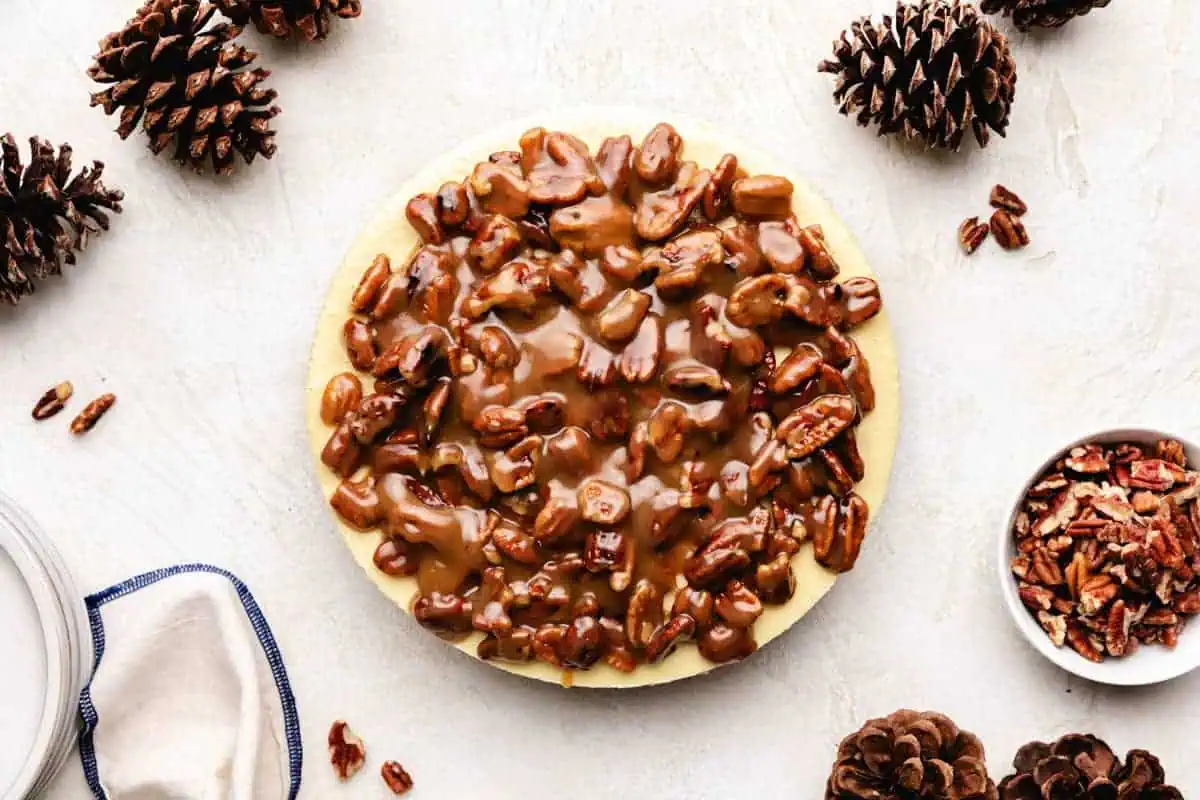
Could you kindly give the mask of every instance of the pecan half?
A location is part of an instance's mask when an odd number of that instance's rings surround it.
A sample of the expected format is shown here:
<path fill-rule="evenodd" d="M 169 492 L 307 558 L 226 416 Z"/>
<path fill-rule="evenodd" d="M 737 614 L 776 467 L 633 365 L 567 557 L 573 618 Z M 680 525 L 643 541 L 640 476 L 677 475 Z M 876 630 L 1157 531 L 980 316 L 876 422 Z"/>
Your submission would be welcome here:
<path fill-rule="evenodd" d="M 353 733 L 345 721 L 337 720 L 332 724 L 327 738 L 331 764 L 335 774 L 340 780 L 346 780 L 353 776 L 365 764 L 365 746 L 362 740 Z"/>
<path fill-rule="evenodd" d="M 61 382 L 45 392 L 32 409 L 32 419 L 41 421 L 54 416 L 63 410 L 66 403 L 74 393 L 73 385 L 69 382 Z"/>

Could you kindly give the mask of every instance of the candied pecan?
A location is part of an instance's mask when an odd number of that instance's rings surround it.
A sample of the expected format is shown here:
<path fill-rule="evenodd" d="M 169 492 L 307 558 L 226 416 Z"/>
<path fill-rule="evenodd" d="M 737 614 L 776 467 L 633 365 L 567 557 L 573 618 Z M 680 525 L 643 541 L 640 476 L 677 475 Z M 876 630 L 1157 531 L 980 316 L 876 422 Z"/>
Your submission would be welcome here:
<path fill-rule="evenodd" d="M 738 160 L 735 155 L 727 153 L 721 157 L 713 171 L 712 179 L 706 186 L 703 194 L 702 205 L 704 215 L 710 221 L 715 221 L 726 212 L 733 184 L 738 176 Z"/>
<path fill-rule="evenodd" d="M 669 401 L 660 405 L 650 417 L 648 429 L 648 442 L 659 459 L 665 463 L 671 463 L 677 459 L 682 449 L 684 436 L 688 429 L 688 416 L 686 408 L 674 401 Z"/>
<path fill-rule="evenodd" d="M 490 567 L 483 570 L 479 592 L 472 602 L 473 613 L 471 623 L 475 629 L 487 633 L 503 635 L 512 630 L 513 623 L 509 615 L 514 599 L 514 593 L 506 582 L 505 571 L 502 567 Z"/>
<path fill-rule="evenodd" d="M 840 272 L 840 268 L 830 252 L 826 243 L 823 230 L 820 225 L 811 225 L 799 230 L 798 237 L 800 242 L 803 247 L 807 257 L 807 267 L 810 274 L 819 280 L 833 280 Z"/>
<path fill-rule="evenodd" d="M 394 795 L 402 795 L 409 791 L 414 785 L 412 778 L 402 765 L 393 760 L 387 760 L 381 766 L 381 778 Z"/>
<path fill-rule="evenodd" d="M 485 502 L 492 498 L 494 490 L 486 461 L 480 448 L 474 443 L 443 442 L 437 445 L 430 460 L 430 465 L 434 472 L 449 467 L 453 467 L 471 491 Z"/>
<path fill-rule="evenodd" d="M 657 314 L 650 313 L 643 318 L 633 338 L 624 348 L 618 362 L 618 369 L 623 379 L 630 384 L 646 383 L 653 378 L 658 366 L 663 344 L 663 335 L 661 319 Z"/>
<path fill-rule="evenodd" d="M 615 390 L 606 390 L 596 394 L 596 408 L 588 427 L 593 437 L 602 442 L 621 441 L 628 434 L 630 421 L 630 405 L 627 397 Z"/>
<path fill-rule="evenodd" d="M 585 262 L 569 250 L 565 250 L 548 260 L 548 275 L 553 288 L 565 295 L 579 311 L 589 314 L 599 312 L 611 299 L 614 292 L 599 267 L 592 262 Z"/>
<path fill-rule="evenodd" d="M 794 187 L 790 181 L 782 177 L 765 175 L 741 178 L 732 185 L 732 201 L 734 209 L 740 214 L 747 217 L 777 219 L 786 217 L 791 214 Z"/>
<path fill-rule="evenodd" d="M 763 607 L 760 598 L 753 591 L 740 581 L 735 580 L 729 582 L 724 591 L 716 597 L 714 604 L 714 612 L 729 626 L 735 628 L 749 628 L 762 613 Z"/>
<path fill-rule="evenodd" d="M 385 351 L 374 363 L 372 374 L 377 378 L 397 379 L 414 388 L 426 386 L 435 366 L 444 359 L 449 346 L 449 337 L 441 327 L 429 325 L 398 340 Z"/>
<path fill-rule="evenodd" d="M 990 196 L 990 203 L 994 208 L 1003 209 L 1018 217 L 1023 215 L 1027 212 L 1028 208 L 1024 201 L 1016 194 L 1002 185 L 998 184 L 993 187 Z"/>
<path fill-rule="evenodd" d="M 596 619 L 590 616 L 581 616 L 575 618 L 567 629 L 560 652 L 564 665 L 573 668 L 586 669 L 599 661 L 603 653 L 605 643 L 601 627 Z"/>
<path fill-rule="evenodd" d="M 330 504 L 342 519 L 359 530 L 368 530 L 376 526 L 383 517 L 375 487 L 375 477 L 368 476 L 359 481 L 342 480 L 330 499 Z"/>
<path fill-rule="evenodd" d="M 823 395 L 791 414 L 781 422 L 776 431 L 776 439 L 787 443 L 787 458 L 792 459 L 802 458 L 827 445 L 853 423 L 857 412 L 853 399 L 843 395 Z"/>
<path fill-rule="evenodd" d="M 711 367 L 700 365 L 682 365 L 669 367 L 663 375 L 663 382 L 669 388 L 676 391 L 697 392 L 713 395 L 728 394 L 731 389 L 730 383 L 721 376 L 720 372 Z"/>
<path fill-rule="evenodd" d="M 384 286 L 391 276 L 391 268 L 390 261 L 387 255 L 380 253 L 364 273 L 352 296 L 350 306 L 352 311 L 356 313 L 362 313 L 372 308 Z"/>
<path fill-rule="evenodd" d="M 838 524 L 832 548 L 828 548 L 826 557 L 818 556 L 818 561 L 828 568 L 839 573 L 848 571 L 853 568 L 859 555 L 866 532 L 869 511 L 866 502 L 856 494 L 851 494 L 844 503 L 841 513 L 838 518 Z"/>
<path fill-rule="evenodd" d="M 643 578 L 634 587 L 627 610 L 625 622 L 625 631 L 631 646 L 640 649 L 646 648 L 653 634 L 662 620 L 662 593 L 650 580 Z"/>
<path fill-rule="evenodd" d="M 385 574 L 394 577 L 410 576 L 416 574 L 419 566 L 417 559 L 413 557 L 410 545 L 399 537 L 387 537 L 378 546 L 374 552 L 372 561 L 376 568 Z"/>
<path fill-rule="evenodd" d="M 811 297 L 811 292 L 793 275 L 770 273 L 740 281 L 730 295 L 725 311 L 726 315 L 734 324 L 745 327 L 769 325 L 782 319 L 786 311 L 806 305 Z"/>
<path fill-rule="evenodd" d="M 722 624 L 716 624 L 702 633 L 698 641 L 698 648 L 703 657 L 715 663 L 724 663 L 734 660 L 740 660 L 752 654 L 758 648 L 752 633 L 749 629 L 732 628 Z"/>
<path fill-rule="evenodd" d="M 522 236 L 514 222 L 506 217 L 494 214 L 486 217 L 469 244 L 467 252 L 471 262 L 484 272 L 493 273 L 515 256 L 522 247 Z"/>
<path fill-rule="evenodd" d="M 523 177 L 519 167 L 488 162 L 478 163 L 468 181 L 468 185 L 485 213 L 496 214 L 512 219 L 519 219 L 525 216 L 529 209 L 531 189 L 529 182 Z"/>
<path fill-rule="evenodd" d="M 588 197 L 577 203 L 554 211 L 549 218 L 549 231 L 553 242 L 586 258 L 601 257 L 608 248 L 624 246 L 634 240 L 634 211 L 626 202 L 610 195 L 600 197 Z"/>
<path fill-rule="evenodd" d="M 642 253 L 638 250 L 628 245 L 610 246 L 606 247 L 599 261 L 599 267 L 605 273 L 623 282 L 633 282 L 639 279 L 642 275 L 651 269 L 644 264 Z"/>
<path fill-rule="evenodd" d="M 534 635 L 532 648 L 535 658 L 556 667 L 565 666 L 560 652 L 564 644 L 567 632 L 567 626 L 562 624 L 545 624 L 538 628 Z"/>
<path fill-rule="evenodd" d="M 348 477 L 360 466 L 363 455 L 362 447 L 352 432 L 349 423 L 343 422 L 331 434 L 321 453 L 321 461 L 340 477 Z"/>
<path fill-rule="evenodd" d="M 446 182 L 440 186 L 436 196 L 438 220 L 445 226 L 453 228 L 465 223 L 472 210 L 467 190 L 464 184 L 456 182 Z"/>
<path fill-rule="evenodd" d="M 502 327 L 494 325 L 487 325 L 480 330 L 477 342 L 478 352 L 480 359 L 494 369 L 503 370 L 510 370 L 519 363 L 521 355 L 516 345 Z"/>
<path fill-rule="evenodd" d="M 593 340 L 586 344 L 576 367 L 576 378 L 587 389 L 594 390 L 610 386 L 616 381 L 617 373 L 617 366 L 616 359 L 611 351 Z"/>
<path fill-rule="evenodd" d="M 482 410 L 472 423 L 473 428 L 480 434 L 480 443 L 487 447 L 500 448 L 509 446 L 524 438 L 529 432 L 524 412 L 516 408 L 497 406 L 488 406 Z"/>
<path fill-rule="evenodd" d="M 550 433 L 562 428 L 565 415 L 565 400 L 561 395 L 545 393 L 519 401 L 516 407 L 523 411 L 526 424 L 530 430 L 540 433 Z"/>
<path fill-rule="evenodd" d="M 699 630 L 705 630 L 711 623 L 713 618 L 714 604 L 714 597 L 709 591 L 697 589 L 685 586 L 677 591 L 672 604 L 671 612 L 673 616 L 686 615 L 694 620 Z"/>
<path fill-rule="evenodd" d="M 611 194 L 623 196 L 629 182 L 633 149 L 632 140 L 627 134 L 617 137 L 608 137 L 601 144 L 596 156 L 597 170 L 603 182 Z"/>
<path fill-rule="evenodd" d="M 792 217 L 785 220 L 760 222 L 757 227 L 757 248 L 773 270 L 778 273 L 793 274 L 800 272 L 804 269 L 807 255 L 800 239 L 800 227 L 796 219 Z"/>
<path fill-rule="evenodd" d="M 823 363 L 823 353 L 812 343 L 803 343 L 796 346 L 783 361 L 779 363 L 771 376 L 769 388 L 773 394 L 786 394 L 796 390 L 815 376 Z"/>
<path fill-rule="evenodd" d="M 518 258 L 510 262 L 500 270 L 475 285 L 471 293 L 462 303 L 461 311 L 469 319 L 478 319 L 494 308 L 510 309 L 527 313 L 533 311 L 550 290 L 549 277 L 545 265 L 525 259 Z"/>
<path fill-rule="evenodd" d="M 437 199 L 433 194 L 423 193 L 417 195 L 410 200 L 406 206 L 406 216 L 409 222 L 426 244 L 442 245 L 447 237 L 437 214 L 438 206 Z"/>
<path fill-rule="evenodd" d="M 362 397 L 362 385 L 360 379 L 352 373 L 346 372 L 334 376 L 327 384 L 322 395 L 320 410 L 320 415 L 323 422 L 328 425 L 335 425 L 341 423 L 348 415 L 357 409 Z"/>
<path fill-rule="evenodd" d="M 627 491 L 606 481 L 595 479 L 588 479 L 581 483 L 577 491 L 577 500 L 581 517 L 587 521 L 606 526 L 619 524 L 629 514 L 631 502 Z"/>
<path fill-rule="evenodd" d="M 493 483 L 500 492 L 509 494 L 528 487 L 536 480 L 536 467 L 542 451 L 543 440 L 541 436 L 531 435 L 523 439 L 502 453 L 498 453 L 493 461 L 490 472 Z"/>
<path fill-rule="evenodd" d="M 394 394 L 373 394 L 363 399 L 353 417 L 346 420 L 350 430 L 358 442 L 365 445 L 377 439 L 396 424 L 399 414 L 405 403 L 404 399 Z"/>
<path fill-rule="evenodd" d="M 607 188 L 597 172 L 586 145 L 576 137 L 562 132 L 548 132 L 542 128 L 533 128 L 520 137 L 521 167 L 529 182 L 529 196 L 532 203 L 561 206 L 579 202 L 587 193 L 596 196 L 606 193 Z"/>
<path fill-rule="evenodd" d="M 643 193 L 637 205 L 634 220 L 637 234 L 647 241 L 660 241 L 667 238 L 678 230 L 702 198 L 706 186 L 712 178 L 710 171 L 701 169 L 691 161 L 682 163 L 677 173 L 674 184 L 660 191 Z"/>
<path fill-rule="evenodd" d="M 633 157 L 633 168 L 641 180 L 652 187 L 662 186 L 673 179 L 679 164 L 679 155 L 683 146 L 683 139 L 674 128 L 666 123 L 659 123 L 647 135 Z"/>
<path fill-rule="evenodd" d="M 646 658 L 649 663 L 657 663 L 672 654 L 680 643 L 692 640 L 696 633 L 697 623 L 695 619 L 686 614 L 675 614 L 667 621 L 658 627 L 651 636 L 646 647 Z"/>
<path fill-rule="evenodd" d="M 355 735 L 344 720 L 337 720 L 332 724 L 327 737 L 330 759 L 335 775 L 341 780 L 346 780 L 353 776 L 365 764 L 365 746 L 361 738 Z"/>
<path fill-rule="evenodd" d="M 703 282 L 707 271 L 723 262 L 724 256 L 720 233 L 714 229 L 694 229 L 683 233 L 643 260 L 642 265 L 645 270 L 658 270 L 654 285 L 660 292 L 669 295 L 678 294 L 695 288 Z"/>
<path fill-rule="evenodd" d="M 624 534 L 616 531 L 608 531 L 602 530 L 589 533 L 586 542 L 584 555 L 585 567 L 589 572 L 606 572 L 611 571 L 624 563 L 627 551 L 631 546 Z"/>
<path fill-rule="evenodd" d="M 688 560 L 684 568 L 684 574 L 690 584 L 695 587 L 700 587 L 716 585 L 725 580 L 732 574 L 741 571 L 751 564 L 751 558 L 748 552 L 740 547 L 731 546 L 716 548 L 708 548 Z"/>
<path fill-rule="evenodd" d="M 343 335 L 350 362 L 354 368 L 363 371 L 371 371 L 377 357 L 374 333 L 365 322 L 356 318 L 349 318 L 343 328 Z"/>
<path fill-rule="evenodd" d="M 992 214 L 990 221 L 990 228 L 992 236 L 1004 250 L 1015 250 L 1023 248 L 1030 243 L 1030 238 L 1022 221 L 1014 214 L 1004 209 L 999 209 Z"/>
<path fill-rule="evenodd" d="M 597 317 L 596 324 L 599 333 L 606 341 L 617 343 L 631 339 L 640 329 L 641 324 L 651 305 L 651 298 L 643 292 L 629 288 L 617 294 Z"/>
<path fill-rule="evenodd" d="M 722 244 L 728 255 L 724 262 L 726 267 L 730 268 L 740 277 L 751 277 L 757 275 L 765 270 L 765 265 L 758 247 L 756 227 L 743 223 L 739 223 L 726 230 L 722 230 Z"/>

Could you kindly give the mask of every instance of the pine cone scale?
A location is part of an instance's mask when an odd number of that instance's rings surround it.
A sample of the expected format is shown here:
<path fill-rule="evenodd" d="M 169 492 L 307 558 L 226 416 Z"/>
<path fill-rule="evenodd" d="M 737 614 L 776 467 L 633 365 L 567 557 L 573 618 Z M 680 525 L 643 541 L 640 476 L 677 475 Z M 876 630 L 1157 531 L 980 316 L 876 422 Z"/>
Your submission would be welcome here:
<path fill-rule="evenodd" d="M 309 41 L 321 40 L 326 38 L 331 28 L 331 17 L 346 19 L 357 18 L 361 13 L 361 0 L 217 0 L 224 15 L 238 24 L 253 22 L 259 32 L 279 38 L 286 38 L 296 35 Z"/>
<path fill-rule="evenodd" d="M 1035 27 L 1052 28 L 1061 27 L 1075 18 L 1090 13 L 1093 9 L 1107 7 L 1112 0 L 982 0 L 981 9 L 984 13 L 1011 16 L 1015 25 L 1023 32 Z"/>

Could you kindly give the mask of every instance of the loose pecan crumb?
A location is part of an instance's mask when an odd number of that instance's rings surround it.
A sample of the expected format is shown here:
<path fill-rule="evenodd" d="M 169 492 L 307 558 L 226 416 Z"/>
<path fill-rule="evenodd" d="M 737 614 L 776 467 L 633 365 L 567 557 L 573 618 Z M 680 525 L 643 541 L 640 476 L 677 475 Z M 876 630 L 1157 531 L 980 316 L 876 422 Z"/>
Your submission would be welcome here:
<path fill-rule="evenodd" d="M 100 419 L 113 405 L 117 398 L 113 393 L 107 393 L 98 397 L 87 405 L 71 423 L 70 430 L 73 434 L 81 435 L 89 431 L 98 423 Z"/>
<path fill-rule="evenodd" d="M 72 395 L 74 391 L 73 385 L 69 381 L 64 381 L 47 390 L 36 403 L 32 411 L 32 419 L 40 421 L 47 419 L 61 412 Z"/>
<path fill-rule="evenodd" d="M 411 777 L 401 764 L 393 760 L 383 762 L 381 769 L 381 777 L 393 794 L 398 796 L 407 793 L 414 785 Z"/>

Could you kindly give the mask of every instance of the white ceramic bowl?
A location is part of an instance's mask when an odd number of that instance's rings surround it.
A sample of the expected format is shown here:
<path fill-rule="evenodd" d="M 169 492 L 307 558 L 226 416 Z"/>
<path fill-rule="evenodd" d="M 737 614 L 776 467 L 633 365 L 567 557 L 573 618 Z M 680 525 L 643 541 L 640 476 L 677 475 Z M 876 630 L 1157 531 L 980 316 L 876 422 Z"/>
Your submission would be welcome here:
<path fill-rule="evenodd" d="M 1184 446 L 1190 468 L 1195 469 L 1200 463 L 1200 445 L 1178 436 L 1157 430 L 1141 428 L 1127 428 L 1104 431 L 1073 442 L 1057 451 L 1036 469 L 1015 497 L 1010 514 L 999 536 L 998 557 L 998 574 L 1002 596 L 1017 626 L 1034 648 L 1059 667 L 1088 680 L 1104 684 L 1130 686 L 1155 684 L 1181 676 L 1200 666 L 1200 618 L 1191 618 L 1184 627 L 1175 650 L 1156 645 L 1142 646 L 1132 655 L 1121 658 L 1107 658 L 1103 663 L 1094 663 L 1077 654 L 1070 646 L 1056 647 L 1036 619 L 1019 599 L 1016 580 L 1010 569 L 1011 562 L 1017 553 L 1012 533 L 1015 518 L 1029 489 L 1052 464 L 1076 446 L 1089 443 L 1107 444 L 1125 442 L 1153 445 L 1155 441 L 1166 438 L 1180 441 Z"/>

